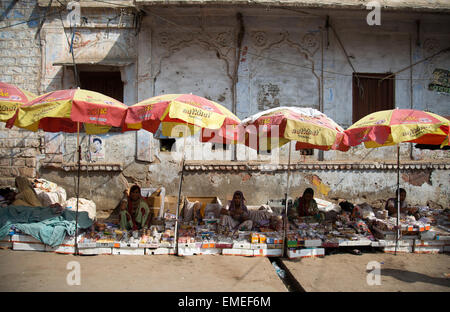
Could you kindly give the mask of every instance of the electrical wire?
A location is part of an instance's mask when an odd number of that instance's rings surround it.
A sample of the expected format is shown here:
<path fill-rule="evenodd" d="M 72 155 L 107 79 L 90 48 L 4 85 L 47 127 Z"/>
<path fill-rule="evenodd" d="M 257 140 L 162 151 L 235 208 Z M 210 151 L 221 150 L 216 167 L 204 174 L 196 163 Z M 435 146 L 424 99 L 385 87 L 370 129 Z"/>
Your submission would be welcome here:
<path fill-rule="evenodd" d="M 119 3 L 115 3 L 106 1 L 98 0 L 91 0 L 94 2 L 98 2 L 112 5 L 117 7 L 124 8 L 128 8 L 131 6 L 127 5 L 124 5 Z"/>
<path fill-rule="evenodd" d="M 307 66 L 279 60 L 271 57 L 265 56 L 260 55 L 256 53 L 250 52 L 247 49 L 246 54 L 251 55 L 257 58 L 267 59 L 268 60 L 282 64 L 302 68 L 311 70 L 315 70 L 311 67 Z M 154 13 L 147 10 L 142 10 L 146 13 L 154 16 L 160 19 L 181 29 L 187 30 L 191 33 L 200 33 L 197 31 L 193 32 L 195 29 L 192 27 L 187 27 L 176 23 L 159 15 Z M 349 77 L 353 77 L 353 73 L 349 74 L 341 73 L 328 70 L 323 70 L 324 73 L 342 76 Z M 358 74 L 358 78 L 374 79 L 379 80 L 379 77 L 367 76 L 362 74 Z M 383 79 L 398 80 L 406 80 L 408 81 L 412 79 L 408 78 L 402 78 L 390 77 Z M 424 80 L 431 81 L 433 78 L 413 78 L 414 81 Z M 231 48 L 236 48 L 234 45 L 232 46 L 225 46 Z M 440 52 L 445 52 L 449 49 L 445 49 Z M 322 69 L 318 67 L 317 71 L 321 71 Z M 93 0 L 101 2 L 103 1 L 97 0 Z M 437 54 L 432 57 L 439 55 Z"/>
<path fill-rule="evenodd" d="M 290 66 L 312 70 L 322 71 L 321 68 L 314 69 L 311 67 L 284 61 L 272 58 L 273 57 L 265 56 L 251 52 L 247 50 L 246 54 L 256 57 L 256 58 L 267 59 L 267 60 Z M 193 28 L 180 25 L 168 19 L 147 10 L 141 9 L 146 13 L 156 17 L 173 25 L 181 29 L 185 29 L 191 33 L 200 33 Z M 0 29 L 3 29 L 12 27 L 42 18 L 43 17 L 51 16 L 57 13 L 60 13 L 65 10 L 65 6 L 62 9 L 52 13 L 47 14 L 22 22 L 12 25 L 0 27 Z M 430 81 L 434 79 L 430 78 L 413 78 L 415 79 L 407 78 L 389 77 L 387 78 L 382 78 L 385 80 L 389 79 L 390 80 L 423 81 L 421 80 Z M 319 15 L 308 12 L 303 11 L 299 11 L 291 8 L 276 8 L 279 9 L 287 10 L 299 13 L 306 14 L 318 17 L 327 17 L 324 15 Z M 329 74 L 342 76 L 347 77 L 353 77 L 353 73 L 348 74 L 344 73 L 327 70 L 323 69 L 323 72 Z M 121 8 L 126 8 L 131 6 L 100 0 L 92 0 L 95 2 L 103 3 L 112 5 Z M 358 74 L 358 78 L 374 79 L 379 80 L 381 79 L 379 77 L 375 77 Z M 442 52 L 448 52 L 450 49 L 443 49 Z M 233 45 L 225 47 L 232 48 L 237 48 Z M 57 0 L 62 6 L 64 4 Z M 432 57 L 438 56 L 437 54 Z"/>
<path fill-rule="evenodd" d="M 19 22 L 15 24 L 0 27 L 0 30 L 14 27 L 20 25 L 28 23 L 34 21 L 39 20 L 42 18 L 44 18 L 52 16 L 61 12 L 65 10 L 66 9 L 65 7 L 55 12 L 43 14 L 44 15 L 39 15 L 38 17 L 32 18 L 25 21 Z"/>
<path fill-rule="evenodd" d="M 282 64 L 306 69 L 313 71 L 314 69 L 311 67 L 292 63 L 283 61 L 269 57 L 250 52 L 247 49 L 246 54 L 251 55 L 255 57 L 265 59 Z M 152 12 L 142 9 L 144 12 L 154 16 L 175 26 L 189 31 L 191 33 L 198 33 L 198 31 L 193 32 L 193 28 L 180 25 L 172 21 Z M 432 78 L 402 78 L 394 77 L 392 73 L 391 75 L 385 77 L 381 80 L 394 80 L 417 81 L 432 81 Z M 306 15 L 310 15 L 315 17 L 326 18 L 327 15 L 316 14 L 302 10 L 290 8 L 281 7 L 276 9 L 286 10 Z M 341 73 L 328 70 L 323 70 L 319 67 L 316 71 L 322 71 L 325 73 L 354 78 L 353 73 L 349 74 Z M 429 57 L 418 62 L 415 64 L 418 64 L 426 60 L 436 56 L 442 53 L 448 52 L 450 48 L 446 48 Z M 382 78 L 377 77 L 367 76 L 359 73 L 356 77 L 357 79 L 361 78 L 379 80 Z M 125 7 L 123 5 L 101 0 L 92 0 L 96 2 L 104 3 L 114 5 L 118 7 Z M 350 64 L 354 73 L 356 73 L 355 69 L 350 62 Z M 335 29 L 330 25 L 330 26 L 337 37 Z M 227 46 L 225 47 L 232 48 L 236 48 L 236 46 Z M 339 40 L 339 42 L 342 47 L 342 44 Z"/>

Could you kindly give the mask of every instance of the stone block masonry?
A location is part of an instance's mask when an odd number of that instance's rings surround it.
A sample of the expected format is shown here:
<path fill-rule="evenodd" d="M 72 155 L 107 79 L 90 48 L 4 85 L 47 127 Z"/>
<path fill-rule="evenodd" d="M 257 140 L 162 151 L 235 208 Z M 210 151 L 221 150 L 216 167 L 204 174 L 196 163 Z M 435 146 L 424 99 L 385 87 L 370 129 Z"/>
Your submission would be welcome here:
<path fill-rule="evenodd" d="M 0 24 L 0 81 L 13 84 L 35 94 L 40 94 L 41 52 L 39 36 L 35 37 L 40 21 L 40 17 L 45 11 L 37 6 L 37 2 L 33 0 L 22 1 L 2 0 L 0 4 L 1 19 Z M 15 176 L 20 175 L 32 178 L 36 176 L 37 164 L 36 157 L 40 152 L 42 134 L 29 131 L 17 130 L 17 128 L 5 129 L 3 123 L 0 127 L 0 186 L 14 186 Z"/>
<path fill-rule="evenodd" d="M 4 0 L 0 2 L 0 10 L 2 13 L 2 18 L 0 22 L 0 81 L 8 83 L 14 84 L 28 91 L 39 94 L 40 77 L 41 67 L 41 51 L 39 41 L 39 35 L 35 40 L 35 36 L 39 26 L 40 18 L 44 11 L 38 7 L 36 1 L 20 1 Z"/>
<path fill-rule="evenodd" d="M 37 165 L 36 156 L 40 154 L 41 142 L 43 142 L 41 133 L 22 130 L 17 130 L 17 128 L 7 129 L 6 130 L 3 125 L 0 128 L 1 137 L 0 142 L 0 187 L 9 186 L 14 186 L 14 180 L 17 175 L 21 175 L 27 177 L 32 178 L 36 177 Z"/>

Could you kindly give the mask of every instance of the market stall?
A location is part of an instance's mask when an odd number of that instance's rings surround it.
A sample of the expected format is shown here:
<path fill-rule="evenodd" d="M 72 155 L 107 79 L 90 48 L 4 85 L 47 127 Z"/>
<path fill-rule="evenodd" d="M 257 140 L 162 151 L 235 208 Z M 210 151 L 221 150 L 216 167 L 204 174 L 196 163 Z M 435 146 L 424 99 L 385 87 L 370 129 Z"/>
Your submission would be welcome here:
<path fill-rule="evenodd" d="M 174 255 L 183 256 L 206 255 L 251 256 L 282 257 L 284 245 L 282 219 L 283 205 L 281 200 L 271 199 L 264 205 L 248 206 L 250 216 L 256 222 L 250 231 L 239 230 L 231 231 L 219 225 L 222 202 L 215 196 L 204 197 L 192 196 L 183 197 L 178 220 L 179 227 L 177 240 L 175 240 L 176 212 L 177 197 L 165 195 L 164 188 L 142 188 L 142 195 L 154 212 L 151 224 L 148 228 L 127 231 L 119 229 L 119 222 L 94 222 L 89 209 L 79 213 L 82 228 L 77 238 L 79 255 Z M 353 206 L 349 209 L 341 209 L 341 206 L 316 198 L 322 216 L 303 217 L 290 221 L 286 238 L 287 258 L 323 257 L 328 249 L 354 248 L 367 247 L 390 253 L 395 251 L 396 235 L 396 218 L 391 218 L 384 209 L 376 209 L 365 203 Z M 76 212 L 66 205 L 69 201 L 59 200 L 50 194 L 47 198 L 54 198 L 56 206 L 50 207 L 36 207 L 19 210 L 14 206 L 1 207 L 2 217 L 0 247 L 15 250 L 40 251 L 68 254 L 75 254 L 74 217 Z M 398 243 L 397 253 L 441 253 L 450 251 L 450 209 L 432 209 L 428 206 L 418 207 L 416 217 L 400 215 L 401 238 Z M 52 194 L 56 189 L 61 194 L 66 193 L 63 189 L 49 181 L 41 180 L 34 181 L 35 188 Z M 22 213 L 20 220 L 13 218 L 18 212 Z"/>

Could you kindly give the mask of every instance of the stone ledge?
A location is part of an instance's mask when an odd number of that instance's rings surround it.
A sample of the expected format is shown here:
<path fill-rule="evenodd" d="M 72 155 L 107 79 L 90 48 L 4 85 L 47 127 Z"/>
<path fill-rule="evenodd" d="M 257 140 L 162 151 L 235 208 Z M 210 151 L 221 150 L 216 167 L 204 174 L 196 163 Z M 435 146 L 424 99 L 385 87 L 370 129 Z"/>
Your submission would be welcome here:
<path fill-rule="evenodd" d="M 227 164 L 224 163 L 220 164 L 185 164 L 185 171 L 285 171 L 289 168 L 287 164 L 246 164 L 238 163 L 234 164 L 230 163 Z M 366 163 L 362 164 L 348 163 L 345 164 L 341 163 L 323 163 L 319 164 L 290 164 L 290 170 L 397 170 L 397 164 L 387 163 Z M 400 170 L 421 170 L 425 169 L 450 170 L 450 164 L 446 163 L 404 163 L 400 165 Z"/>
<path fill-rule="evenodd" d="M 80 171 L 94 171 L 119 172 L 123 171 L 123 163 L 80 163 Z M 62 170 L 67 172 L 76 171 L 78 170 L 78 163 L 45 163 L 40 167 L 46 169 L 55 169 Z"/>
<path fill-rule="evenodd" d="M 253 6 L 257 5 L 276 8 L 281 7 L 310 8 L 341 9 L 366 10 L 366 6 L 369 1 L 355 0 L 275 0 L 135 0 L 137 6 L 164 6 L 168 7 L 173 6 L 213 5 L 228 6 L 235 6 L 239 5 L 244 6 Z M 384 0 L 382 4 L 382 10 L 397 10 L 420 11 L 440 11 L 444 12 L 449 10 L 450 6 L 448 3 L 440 2 L 430 2 L 430 0 L 407 0 L 403 1 L 393 0 Z"/>
<path fill-rule="evenodd" d="M 134 1 L 132 0 L 122 0 L 102 1 L 83 0 L 79 1 L 80 7 L 89 8 L 135 8 Z M 65 0 L 61 1 L 55 1 L 51 3 L 51 7 L 61 7 L 61 4 L 64 4 L 66 8 L 68 4 L 72 0 Z M 38 0 L 37 2 L 40 7 L 47 7 L 50 1 L 48 0 Z"/>

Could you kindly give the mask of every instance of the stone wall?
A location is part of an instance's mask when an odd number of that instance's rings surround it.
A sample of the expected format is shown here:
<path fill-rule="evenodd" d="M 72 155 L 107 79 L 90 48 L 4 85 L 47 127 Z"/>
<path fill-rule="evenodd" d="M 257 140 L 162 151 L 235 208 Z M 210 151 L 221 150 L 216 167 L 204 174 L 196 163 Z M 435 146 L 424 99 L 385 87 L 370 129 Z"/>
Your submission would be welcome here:
<path fill-rule="evenodd" d="M 29 131 L 9 130 L 3 130 L 3 125 L 0 129 L 0 186 L 14 186 L 14 179 L 16 176 L 21 175 L 31 178 L 36 177 L 37 173 L 36 169 L 37 165 L 37 157 L 40 153 L 40 148 L 42 145 L 42 137 L 38 134 Z"/>
<path fill-rule="evenodd" d="M 87 8 L 81 11 L 88 22 L 78 29 L 75 54 L 87 62 L 92 58 L 119 59 L 126 62 L 120 65 L 124 89 L 124 102 L 129 105 L 161 93 L 193 93 L 215 100 L 235 112 L 241 119 L 260 110 L 280 105 L 322 108 L 325 113 L 345 128 L 352 123 L 352 70 L 333 31 L 325 28 L 326 14 L 330 15 L 332 23 L 357 72 L 396 72 L 442 49 L 450 40 L 448 15 L 411 13 L 383 12 L 382 26 L 368 26 L 365 19 L 368 11 L 314 11 L 310 14 L 273 8 L 212 8 L 192 6 L 184 9 L 154 7 L 148 8 L 137 36 L 132 8 L 125 12 L 113 7 L 107 9 Z M 137 133 L 110 133 L 99 136 L 105 141 L 105 158 L 95 162 L 88 158 L 90 136 L 81 133 L 83 168 L 80 180 L 80 196 L 94 200 L 99 210 L 112 210 L 128 184 L 138 183 L 144 186 L 165 186 L 169 195 L 177 195 L 180 170 L 179 163 L 184 143 L 184 139 L 177 139 L 174 152 L 159 151 L 160 143 L 144 130 Z M 53 65 L 68 55 L 67 36 L 71 32 L 66 23 L 63 30 L 59 14 L 48 17 L 41 32 L 42 52 L 39 48 L 39 39 L 34 39 L 39 22 L 30 22 L 0 31 L 0 51 L 2 58 L 0 80 L 16 84 L 33 92 L 40 93 L 74 86 L 72 66 Z M 15 174 L 39 175 L 64 187 L 70 197 L 75 196 L 76 170 L 76 137 L 72 134 L 53 135 L 0 129 L 0 176 L 2 183 L 11 185 Z M 250 204 L 260 204 L 271 198 L 284 197 L 286 172 L 282 170 L 221 170 L 205 170 L 189 169 L 183 188 L 183 195 L 219 196 L 224 201 L 237 189 L 243 189 Z M 309 169 L 292 171 L 292 197 L 311 185 L 314 176 L 330 188 L 330 197 L 378 199 L 392 195 L 396 184 L 396 170 L 359 167 L 338 169 Z M 428 90 L 427 85 L 435 68 L 449 69 L 450 61 L 447 53 L 396 74 L 396 107 L 426 109 L 449 116 L 449 95 Z M 448 206 L 448 168 L 432 167 L 403 168 L 401 184 L 406 188 L 412 202 L 423 204 L 430 198 Z M 292 163 L 330 164 L 337 162 L 354 165 L 396 163 L 396 147 L 368 150 L 361 146 L 347 152 L 324 152 L 324 162 L 319 161 L 318 152 L 311 156 L 302 156 L 292 148 Z M 221 163 L 223 151 L 190 137 L 186 140 L 188 161 L 216 161 L 220 166 L 235 165 L 231 162 Z M 449 163 L 449 152 L 417 150 L 409 144 L 401 144 L 401 163 Z M 46 8 L 33 8 L 33 2 L 2 1 L 2 8 L 12 7 L 1 26 L 27 20 Z M 272 155 L 256 155 L 255 151 L 239 148 L 237 155 L 239 161 L 272 162 Z M 240 32 L 243 36 L 241 56 L 237 59 L 234 49 Z M 288 145 L 280 149 L 280 162 L 287 163 Z M 101 66 L 84 63 L 83 67 L 98 71 Z M 422 20 L 420 34 L 416 30 L 416 19 Z M 242 12 L 243 22 L 240 26 L 236 14 Z M 19 11 L 20 5 L 27 4 L 28 11 Z M 25 76 L 22 71 L 34 70 Z M 191 148 L 200 152 L 191 154 Z M 63 25 L 66 13 L 62 12 Z M 19 42 L 24 48 L 18 50 Z"/>
<path fill-rule="evenodd" d="M 22 1 L 0 0 L 0 7 L 1 16 L 0 23 L 0 81 L 16 85 L 35 94 L 39 94 L 41 58 L 40 37 L 35 37 L 39 26 L 41 11 L 36 5 L 37 2 L 32 0 Z M 21 175 L 32 178 L 36 177 L 37 161 L 43 142 L 42 134 L 16 129 L 4 129 L 5 123 L 0 123 L 0 186 L 14 186 L 14 176 Z"/>
<path fill-rule="evenodd" d="M 0 65 L 0 76 L 2 82 L 10 83 L 18 86 L 35 94 L 39 94 L 41 57 L 40 42 L 40 37 L 35 38 L 37 32 L 39 28 L 40 16 L 43 11 L 36 6 L 37 1 L 30 0 L 24 1 L 0 0 L 0 10 L 2 13 L 0 23 L 0 56 L 1 60 Z"/>

